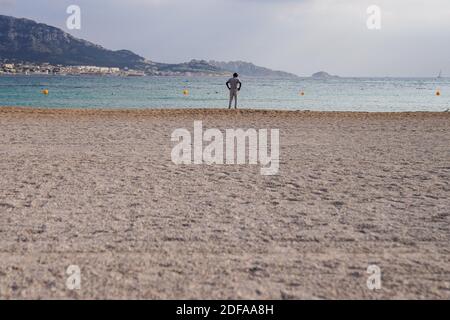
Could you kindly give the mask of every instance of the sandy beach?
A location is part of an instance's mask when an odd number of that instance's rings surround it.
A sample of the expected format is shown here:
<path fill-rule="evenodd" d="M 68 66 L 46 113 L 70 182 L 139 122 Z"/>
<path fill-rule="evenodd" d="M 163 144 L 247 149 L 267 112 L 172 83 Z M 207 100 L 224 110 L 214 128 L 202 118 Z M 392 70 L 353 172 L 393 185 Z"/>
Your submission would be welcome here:
<path fill-rule="evenodd" d="M 24 298 L 185 299 L 355 299 L 450 298 L 450 113 L 361 113 L 228 110 L 55 110 L 4 107 L 0 112 L 0 299 Z M 171 132 L 177 128 L 192 128 L 195 120 L 201 120 L 206 128 L 276 128 L 280 130 L 280 175 L 263 177 L 256 165 L 174 165 L 171 160 Z M 81 268 L 81 289 L 72 291 L 66 287 L 66 270 L 72 264 Z M 373 291 L 366 287 L 368 265 L 378 265 L 381 271 L 382 289 Z"/>

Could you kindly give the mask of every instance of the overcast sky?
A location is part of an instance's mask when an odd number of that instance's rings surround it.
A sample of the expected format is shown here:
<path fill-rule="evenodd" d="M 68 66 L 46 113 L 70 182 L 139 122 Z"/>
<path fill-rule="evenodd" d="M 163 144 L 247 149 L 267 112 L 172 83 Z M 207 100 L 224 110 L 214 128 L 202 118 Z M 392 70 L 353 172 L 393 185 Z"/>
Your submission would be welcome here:
<path fill-rule="evenodd" d="M 192 59 L 243 60 L 267 67 L 288 71 L 301 75 L 308 75 L 321 70 L 343 76 L 436 76 L 441 68 L 445 75 L 450 75 L 450 0 L 67 0 L 0 0 L 0 14 L 24 17 L 59 27 L 75 36 L 100 44 L 108 49 L 129 49 L 151 60 L 161 62 L 182 62 Z M 79 5 L 81 9 L 82 30 L 66 30 L 66 8 L 72 4 Z M 369 30 L 365 24 L 369 16 L 365 10 L 374 3 L 382 9 L 381 30 Z"/>

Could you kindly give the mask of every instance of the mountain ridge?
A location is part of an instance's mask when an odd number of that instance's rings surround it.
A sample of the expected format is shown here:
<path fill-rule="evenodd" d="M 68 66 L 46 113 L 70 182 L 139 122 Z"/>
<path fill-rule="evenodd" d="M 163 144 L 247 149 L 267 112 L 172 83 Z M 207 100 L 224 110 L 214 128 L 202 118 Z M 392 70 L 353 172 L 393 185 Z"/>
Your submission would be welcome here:
<path fill-rule="evenodd" d="M 280 71 L 275 71 L 246 62 L 241 61 L 227 62 L 196 60 L 175 64 L 156 62 L 147 59 L 129 50 L 125 49 L 114 51 L 89 41 L 75 37 L 59 28 L 25 18 L 17 18 L 0 14 L 0 59 L 7 62 L 48 63 L 53 65 L 74 66 L 82 66 L 115 67 L 123 69 L 132 69 L 144 72 L 149 75 L 187 75 L 196 74 L 223 75 L 233 71 L 245 75 L 266 77 L 273 76 L 292 77 L 296 75 Z"/>
<path fill-rule="evenodd" d="M 32 20 L 24 18 L 16 18 L 8 16 L 0 15 L 0 57 L 4 59 L 11 59 L 37 63 L 47 63 L 69 65 L 87 65 L 94 64 L 98 66 L 123 68 L 128 67 L 136 68 L 141 67 L 145 64 L 146 59 L 128 50 L 123 50 L 113 51 L 88 41 L 74 37 L 60 29 L 43 23 L 38 23 Z"/>
<path fill-rule="evenodd" d="M 283 71 L 273 70 L 265 67 L 261 67 L 254 64 L 250 62 L 240 61 L 241 60 L 227 62 L 211 60 L 210 59 L 209 63 L 224 70 L 231 72 L 236 72 L 241 75 L 248 76 L 273 77 L 294 78 L 298 78 L 298 76 L 294 74 Z"/>

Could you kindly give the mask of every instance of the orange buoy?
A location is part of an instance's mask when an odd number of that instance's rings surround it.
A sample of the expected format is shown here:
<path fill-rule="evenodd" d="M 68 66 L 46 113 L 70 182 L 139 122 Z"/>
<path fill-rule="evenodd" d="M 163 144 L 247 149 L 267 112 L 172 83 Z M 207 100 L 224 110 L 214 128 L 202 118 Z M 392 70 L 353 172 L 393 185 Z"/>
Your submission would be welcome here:
<path fill-rule="evenodd" d="M 304 91 L 301 91 L 300 94 L 302 96 L 306 95 L 305 94 Z"/>
<path fill-rule="evenodd" d="M 45 89 L 41 91 L 42 94 L 47 95 L 49 94 L 49 90 L 47 89 Z"/>
<path fill-rule="evenodd" d="M 440 90 L 437 90 L 436 92 L 436 96 L 440 96 L 441 94 Z"/>
<path fill-rule="evenodd" d="M 188 94 L 189 96 L 189 92 L 186 88 L 184 91 L 183 89 L 183 95 L 187 96 Z"/>

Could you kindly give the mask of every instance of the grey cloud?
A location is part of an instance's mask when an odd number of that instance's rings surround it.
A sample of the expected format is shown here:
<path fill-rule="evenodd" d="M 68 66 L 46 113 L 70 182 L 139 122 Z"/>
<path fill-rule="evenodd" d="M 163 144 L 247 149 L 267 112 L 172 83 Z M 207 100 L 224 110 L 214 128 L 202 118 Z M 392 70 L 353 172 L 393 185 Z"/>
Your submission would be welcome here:
<path fill-rule="evenodd" d="M 11 1 L 0 0 L 3 13 L 32 19 L 65 28 L 66 9 L 69 4 L 79 4 L 82 9 L 82 30 L 70 33 L 113 49 L 130 49 L 150 59 L 157 61 L 177 62 L 195 58 L 226 60 L 248 60 L 268 67 L 290 71 L 303 75 L 307 75 L 323 69 L 332 73 L 344 75 L 410 76 L 433 75 L 440 69 L 450 75 L 450 45 L 447 40 L 450 34 L 450 2 L 446 0 L 429 0 L 425 6 L 423 0 L 377 0 L 382 9 L 382 30 L 370 32 L 366 27 L 366 8 L 374 2 L 370 0 L 148 0 L 16 0 L 14 6 L 3 6 Z"/>

